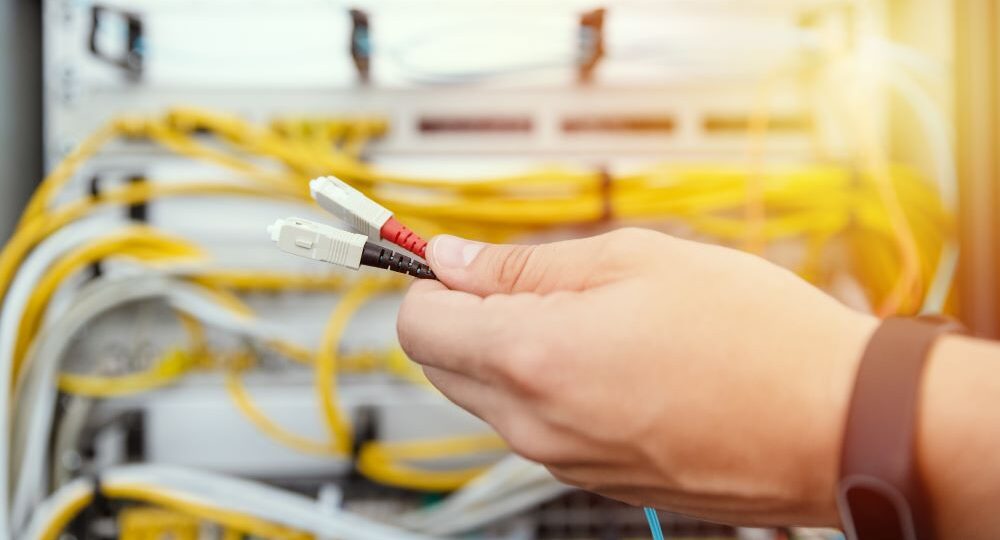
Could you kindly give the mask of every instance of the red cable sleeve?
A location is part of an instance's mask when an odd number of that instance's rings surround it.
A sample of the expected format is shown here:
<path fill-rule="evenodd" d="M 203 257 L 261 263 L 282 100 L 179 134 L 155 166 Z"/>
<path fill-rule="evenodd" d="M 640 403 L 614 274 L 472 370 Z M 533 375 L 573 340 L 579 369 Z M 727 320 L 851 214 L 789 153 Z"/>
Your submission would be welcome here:
<path fill-rule="evenodd" d="M 395 217 L 391 217 L 380 229 L 380 237 L 417 255 L 422 258 L 425 258 L 427 242 L 400 222 Z"/>

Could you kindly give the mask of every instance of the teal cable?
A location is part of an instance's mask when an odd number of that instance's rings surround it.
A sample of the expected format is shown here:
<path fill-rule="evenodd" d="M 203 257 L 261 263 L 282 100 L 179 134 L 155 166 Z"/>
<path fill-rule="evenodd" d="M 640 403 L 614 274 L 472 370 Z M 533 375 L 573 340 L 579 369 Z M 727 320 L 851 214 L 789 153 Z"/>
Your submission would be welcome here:
<path fill-rule="evenodd" d="M 644 512 L 652 534 L 653 540 L 664 540 L 664 536 L 656 510 L 650 507 L 644 507 Z"/>

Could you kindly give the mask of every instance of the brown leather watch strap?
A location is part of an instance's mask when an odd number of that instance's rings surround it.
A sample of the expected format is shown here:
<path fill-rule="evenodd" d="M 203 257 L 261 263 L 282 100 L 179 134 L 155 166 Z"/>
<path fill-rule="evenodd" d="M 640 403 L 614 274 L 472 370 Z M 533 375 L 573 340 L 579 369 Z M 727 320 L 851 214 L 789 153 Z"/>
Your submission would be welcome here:
<path fill-rule="evenodd" d="M 922 377 L 927 358 L 935 342 L 942 334 L 961 331 L 959 324 L 940 318 L 891 318 L 884 321 L 872 337 L 860 363 L 845 428 L 838 493 L 838 502 L 847 539 L 870 540 L 930 540 L 935 538 L 929 502 L 917 466 L 915 452 L 918 407 Z"/>

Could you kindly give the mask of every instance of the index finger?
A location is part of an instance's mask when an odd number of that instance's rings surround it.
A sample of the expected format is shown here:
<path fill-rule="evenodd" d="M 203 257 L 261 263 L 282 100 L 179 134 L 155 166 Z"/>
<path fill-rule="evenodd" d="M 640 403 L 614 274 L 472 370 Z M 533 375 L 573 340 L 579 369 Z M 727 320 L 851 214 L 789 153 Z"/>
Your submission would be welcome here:
<path fill-rule="evenodd" d="M 469 293 L 447 289 L 443 284 L 429 279 L 415 282 L 408 292 L 400 309 L 397 326 L 400 344 L 411 359 L 420 364 L 458 373 L 486 382 L 490 380 L 490 364 L 502 358 L 510 341 L 516 338 L 524 324 L 527 306 L 532 300 L 524 295 L 496 295 L 485 298 Z"/>

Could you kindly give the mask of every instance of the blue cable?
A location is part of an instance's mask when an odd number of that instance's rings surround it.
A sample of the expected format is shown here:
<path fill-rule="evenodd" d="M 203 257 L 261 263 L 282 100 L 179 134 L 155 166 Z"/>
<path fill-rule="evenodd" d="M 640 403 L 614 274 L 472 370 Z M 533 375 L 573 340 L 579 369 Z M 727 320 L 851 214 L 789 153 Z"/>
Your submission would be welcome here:
<path fill-rule="evenodd" d="M 651 531 L 653 540 L 664 540 L 664 536 L 656 510 L 650 507 L 644 507 L 644 512 Z"/>

